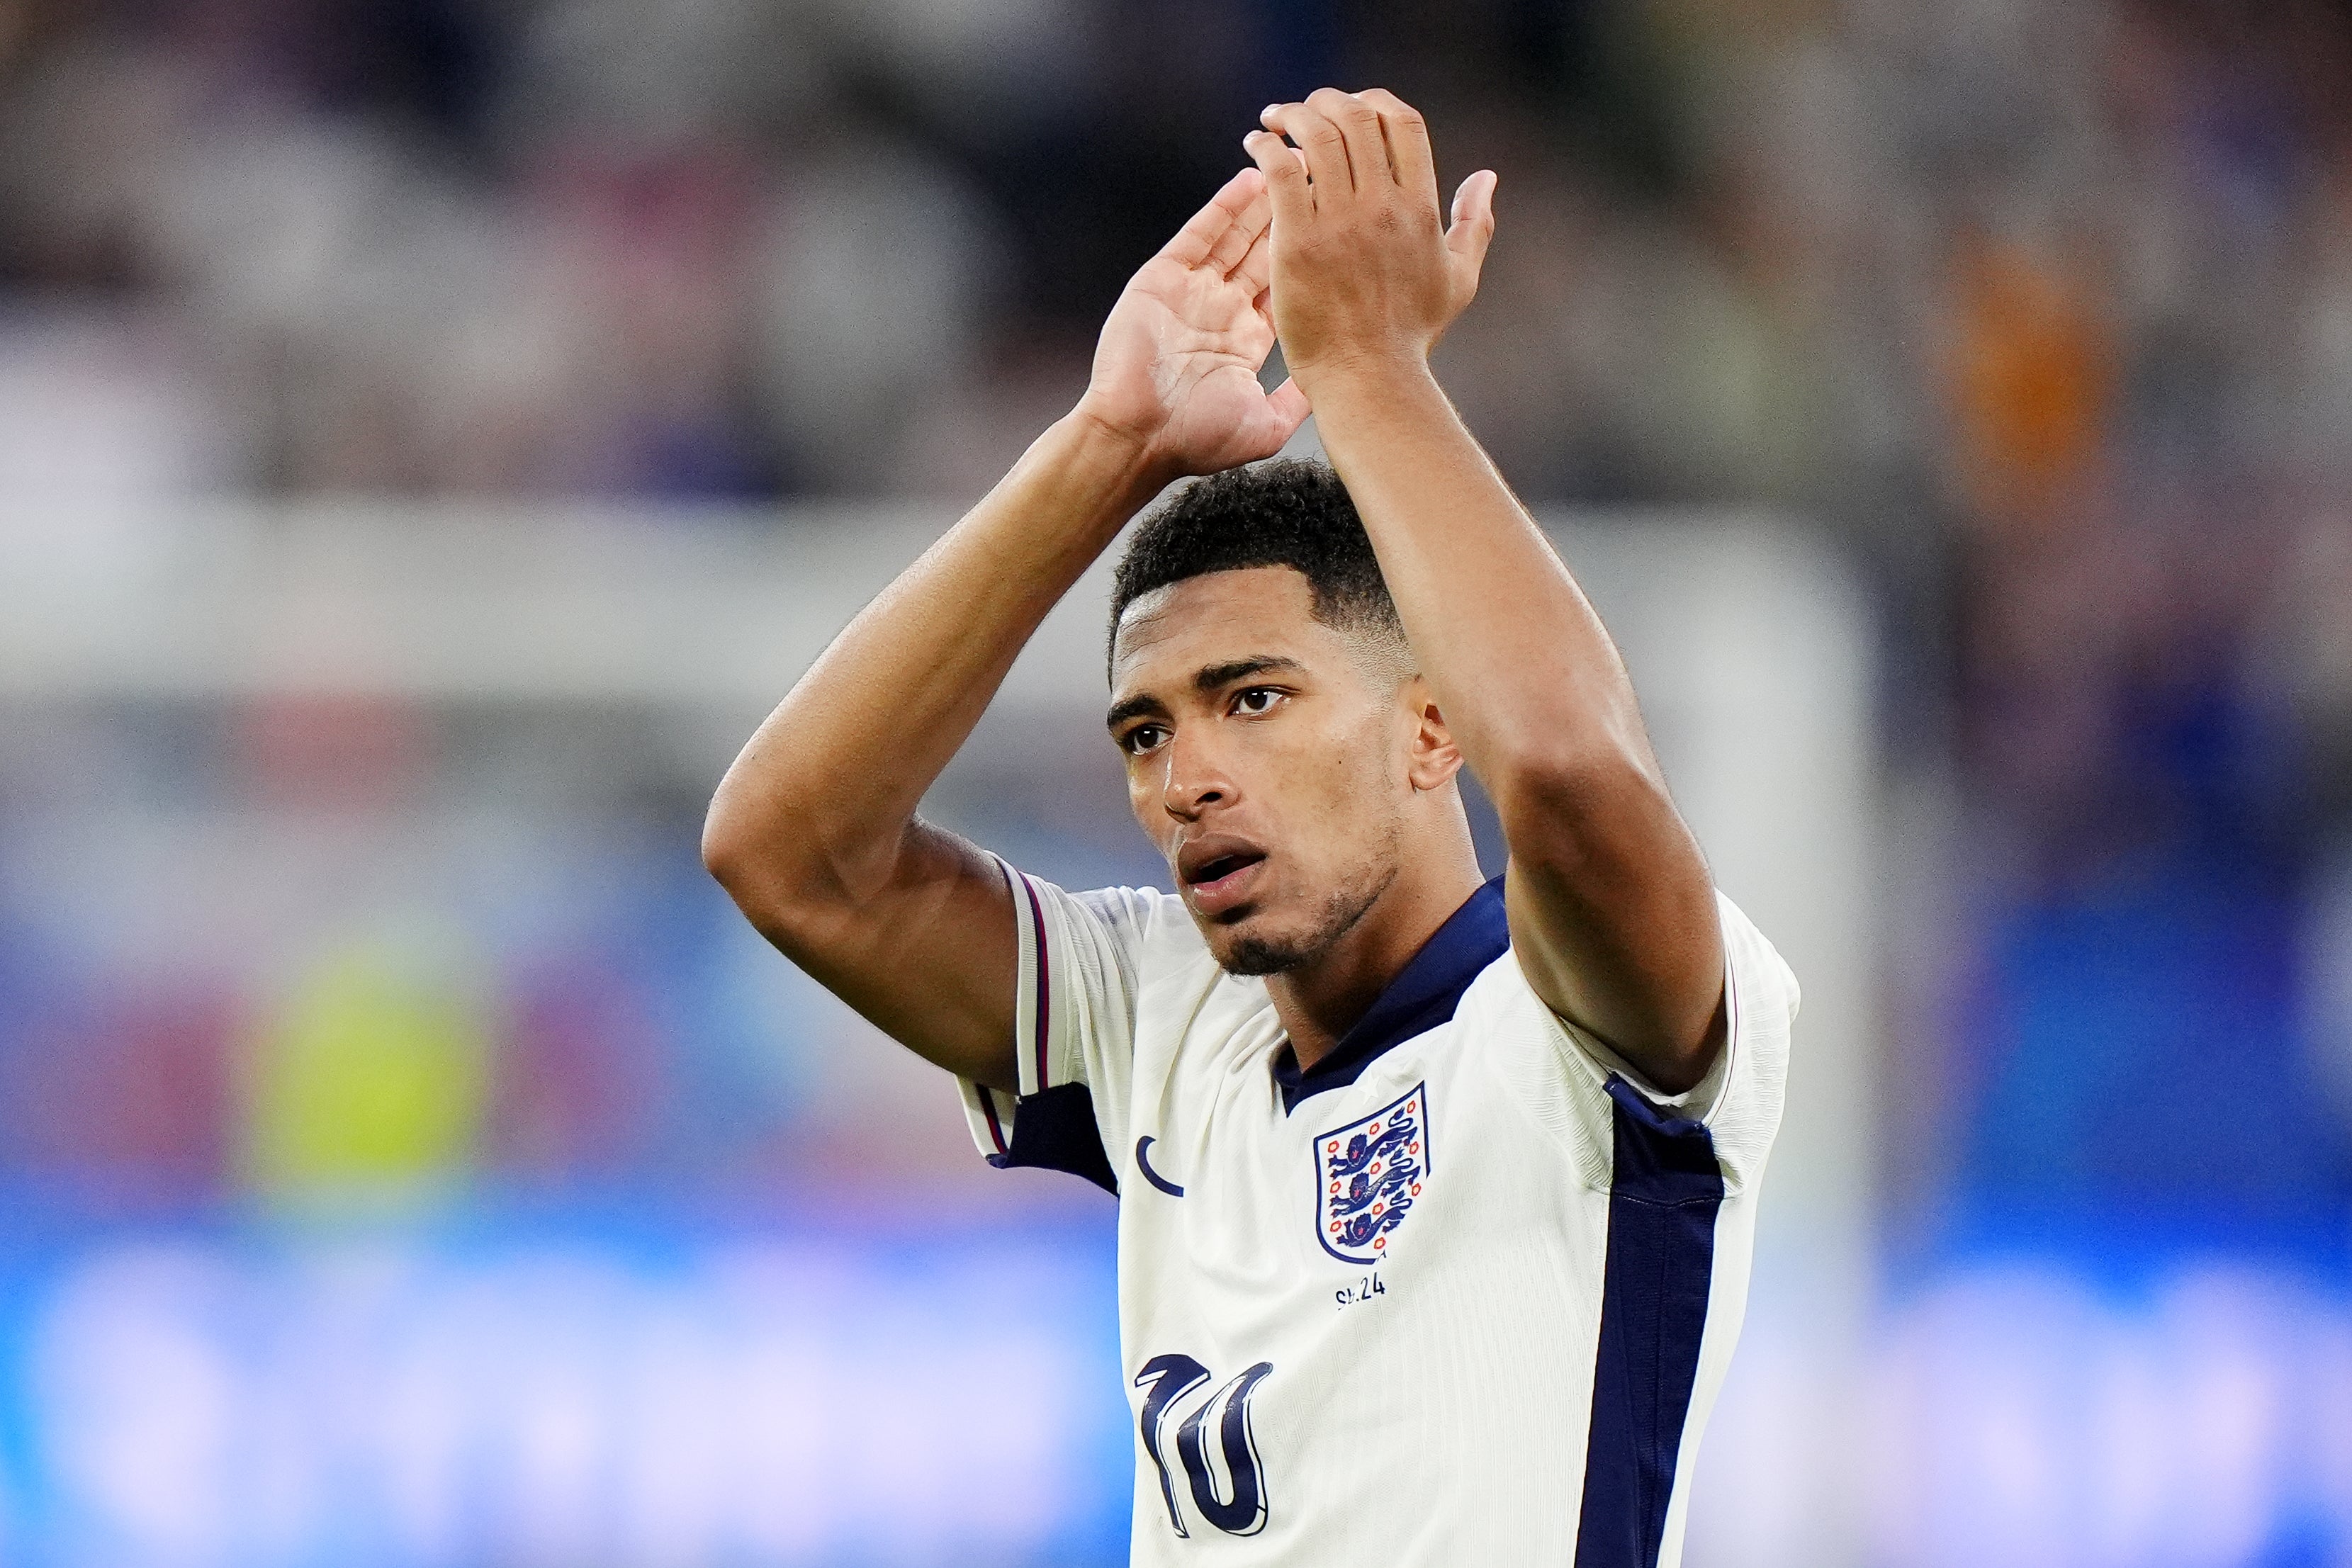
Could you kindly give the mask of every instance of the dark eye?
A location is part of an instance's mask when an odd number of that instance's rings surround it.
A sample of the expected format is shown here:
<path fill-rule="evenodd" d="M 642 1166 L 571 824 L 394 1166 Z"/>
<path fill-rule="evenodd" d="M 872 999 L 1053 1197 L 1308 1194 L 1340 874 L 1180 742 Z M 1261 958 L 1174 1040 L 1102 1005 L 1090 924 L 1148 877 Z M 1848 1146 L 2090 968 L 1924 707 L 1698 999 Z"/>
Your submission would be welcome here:
<path fill-rule="evenodd" d="M 1265 714 L 1279 701 L 1282 695 L 1277 689 L 1267 687 L 1252 687 L 1237 693 L 1234 700 L 1233 710 L 1240 714 L 1255 716 Z"/>
<path fill-rule="evenodd" d="M 1165 738 L 1164 727 L 1146 723 L 1126 732 L 1119 738 L 1118 744 L 1122 749 L 1130 755 L 1140 755 L 1157 747 Z"/>

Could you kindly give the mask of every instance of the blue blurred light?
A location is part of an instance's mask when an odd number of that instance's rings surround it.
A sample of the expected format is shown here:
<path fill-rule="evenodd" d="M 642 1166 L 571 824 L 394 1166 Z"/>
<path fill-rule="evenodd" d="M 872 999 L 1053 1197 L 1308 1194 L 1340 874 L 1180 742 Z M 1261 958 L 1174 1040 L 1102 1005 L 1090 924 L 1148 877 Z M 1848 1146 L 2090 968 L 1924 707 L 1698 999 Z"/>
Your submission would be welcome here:
<path fill-rule="evenodd" d="M 823 1563 L 863 1564 L 1106 1563 L 1124 1560 L 1132 1461 L 1117 1372 L 1115 1291 L 1108 1226 L 956 1226 L 951 1236 L 887 1227 L 667 1234 L 652 1227 L 546 1222 L 360 1235 L 188 1228 L 107 1231 L 13 1251 L 0 1271 L 0 1560 L 62 1564 Z"/>

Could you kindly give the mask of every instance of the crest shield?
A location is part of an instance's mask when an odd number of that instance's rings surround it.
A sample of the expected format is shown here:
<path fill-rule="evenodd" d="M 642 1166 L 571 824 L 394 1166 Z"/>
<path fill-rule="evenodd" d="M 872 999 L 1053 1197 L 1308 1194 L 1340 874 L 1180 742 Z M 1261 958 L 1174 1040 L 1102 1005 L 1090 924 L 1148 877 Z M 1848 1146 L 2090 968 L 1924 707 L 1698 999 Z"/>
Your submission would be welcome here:
<path fill-rule="evenodd" d="M 1316 1232 L 1325 1250 L 1344 1262 L 1369 1268 L 1384 1258 L 1391 1237 L 1422 1196 L 1431 1168 L 1427 1092 L 1425 1081 L 1377 1112 L 1318 1135 L 1314 1145 L 1317 1178 Z"/>

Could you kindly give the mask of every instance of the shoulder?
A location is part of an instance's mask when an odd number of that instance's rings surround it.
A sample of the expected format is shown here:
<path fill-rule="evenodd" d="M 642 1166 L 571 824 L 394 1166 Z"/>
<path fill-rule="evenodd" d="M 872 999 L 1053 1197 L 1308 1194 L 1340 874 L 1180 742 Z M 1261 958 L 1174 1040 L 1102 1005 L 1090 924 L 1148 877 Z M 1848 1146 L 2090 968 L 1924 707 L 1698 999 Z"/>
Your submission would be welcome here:
<path fill-rule="evenodd" d="M 1717 901 L 1725 954 L 1728 1048 L 1764 1035 L 1783 1042 L 1800 1008 L 1801 994 L 1796 977 L 1770 942 L 1737 904 L 1718 890 Z M 1603 1074 L 1622 1075 L 1654 1101 L 1697 1114 L 1709 1108 L 1706 1092 L 1711 1084 L 1719 1087 L 1721 1071 L 1709 1071 L 1708 1082 L 1681 1096 L 1658 1093 L 1601 1041 L 1554 1012 L 1534 990 L 1511 947 L 1507 947 L 1481 971 L 1464 998 L 1464 1009 L 1490 1025 L 1513 1027 L 1572 1045 Z"/>
<path fill-rule="evenodd" d="M 1207 947 L 1181 899 L 1153 888 L 1118 886 L 1066 894 L 1074 911 L 1114 946 L 1141 978 L 1213 961 Z"/>
<path fill-rule="evenodd" d="M 994 858 L 1013 894 L 1015 919 L 1022 924 L 1024 945 L 1032 938 L 1050 948 L 1075 943 L 1112 947 L 1129 961 L 1154 949 L 1202 946 L 1181 899 L 1150 887 L 1115 886 L 1073 891 Z"/>
<path fill-rule="evenodd" d="M 1164 939 L 1171 927 L 1180 926 L 1189 932 L 1192 928 L 1181 899 L 1154 888 L 1121 885 L 1078 892 L 1066 895 L 1109 928 L 1141 941 Z"/>
<path fill-rule="evenodd" d="M 1801 998 L 1795 976 L 1763 935 L 1732 900 L 1717 894 L 1725 949 L 1727 1027 L 1725 1048 L 1702 1082 L 1681 1095 L 1661 1093 L 1601 1040 L 1556 1014 L 1535 992 L 1513 953 L 1508 950 L 1484 969 L 1463 998 L 1462 1022 L 1482 1039 L 1486 1056 L 1510 1082 L 1515 1096 L 1557 1137 L 1575 1149 L 1588 1175 L 1605 1182 L 1613 1113 L 1607 1086 L 1612 1078 L 1622 1079 L 1654 1106 L 1682 1119 L 1707 1125 L 1723 1164 L 1728 1190 L 1738 1191 L 1758 1176 L 1780 1119 L 1790 1030 Z"/>
<path fill-rule="evenodd" d="M 1748 1016 L 1743 1021 L 1750 1026 L 1775 1021 L 1784 1030 L 1796 1019 L 1801 1002 L 1801 989 L 1796 975 L 1765 935 L 1727 895 L 1717 891 L 1717 910 L 1726 951 L 1727 980 L 1734 1005 L 1746 1010 Z"/>
<path fill-rule="evenodd" d="M 1053 984 L 1096 988 L 1115 975 L 1129 1009 L 1143 1003 L 1172 979 L 1190 988 L 1195 976 L 1217 974 L 1215 962 L 1181 899 L 1150 887 L 1117 886 L 1070 892 L 1015 872 L 1017 920 L 1036 923 L 1035 940 L 1053 971 Z M 1024 948 L 1032 941 L 1031 932 L 1024 931 Z"/>

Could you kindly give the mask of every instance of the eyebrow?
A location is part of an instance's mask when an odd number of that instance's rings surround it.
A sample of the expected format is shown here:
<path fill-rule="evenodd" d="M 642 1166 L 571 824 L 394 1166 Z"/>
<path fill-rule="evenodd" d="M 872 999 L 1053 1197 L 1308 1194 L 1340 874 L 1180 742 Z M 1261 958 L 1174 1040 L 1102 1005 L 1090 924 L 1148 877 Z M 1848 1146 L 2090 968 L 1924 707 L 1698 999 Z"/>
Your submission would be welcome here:
<path fill-rule="evenodd" d="M 1106 716 L 1106 727 L 1114 731 L 1129 719 L 1149 716 L 1164 716 L 1166 710 L 1159 699 L 1147 694 L 1130 697 L 1114 705 Z"/>
<path fill-rule="evenodd" d="M 1278 656 L 1258 656 L 1204 667 L 1195 673 L 1192 683 L 1197 692 L 1206 695 L 1251 675 L 1272 673 L 1303 672 L 1304 667 L 1297 660 Z"/>
<path fill-rule="evenodd" d="M 1305 667 L 1298 660 L 1280 656 L 1262 655 L 1202 667 L 1194 674 L 1192 683 L 1196 691 L 1206 695 L 1251 675 L 1304 671 Z M 1129 697 L 1113 706 L 1106 716 L 1107 727 L 1115 730 L 1129 719 L 1149 716 L 1164 716 L 1167 710 L 1159 698 L 1147 693 Z"/>

